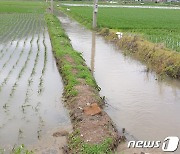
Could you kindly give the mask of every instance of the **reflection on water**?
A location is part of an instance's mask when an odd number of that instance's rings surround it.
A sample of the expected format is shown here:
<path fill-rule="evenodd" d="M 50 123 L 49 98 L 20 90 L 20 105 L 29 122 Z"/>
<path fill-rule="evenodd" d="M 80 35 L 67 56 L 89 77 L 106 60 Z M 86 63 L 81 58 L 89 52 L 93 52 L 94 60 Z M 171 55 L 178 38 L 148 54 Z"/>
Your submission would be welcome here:
<path fill-rule="evenodd" d="M 159 140 L 163 141 L 166 136 L 180 136 L 180 88 L 180 81 L 169 79 L 169 78 L 161 80 L 152 72 L 145 71 L 147 67 L 134 59 L 124 55 L 112 44 L 107 42 L 101 37 L 86 29 L 61 13 L 59 18 L 62 23 L 63 27 L 67 33 L 75 50 L 81 52 L 87 64 L 92 70 L 94 73 L 95 78 L 98 84 L 102 89 L 100 93 L 102 96 L 106 96 L 106 100 L 109 105 L 106 107 L 106 111 L 111 117 L 119 129 L 123 127 L 131 134 L 133 134 L 137 139 L 144 140 Z"/>
<path fill-rule="evenodd" d="M 95 57 L 96 43 L 96 36 L 95 32 L 92 32 L 92 42 L 91 55 L 91 69 L 92 73 L 94 73 L 94 69 Z"/>

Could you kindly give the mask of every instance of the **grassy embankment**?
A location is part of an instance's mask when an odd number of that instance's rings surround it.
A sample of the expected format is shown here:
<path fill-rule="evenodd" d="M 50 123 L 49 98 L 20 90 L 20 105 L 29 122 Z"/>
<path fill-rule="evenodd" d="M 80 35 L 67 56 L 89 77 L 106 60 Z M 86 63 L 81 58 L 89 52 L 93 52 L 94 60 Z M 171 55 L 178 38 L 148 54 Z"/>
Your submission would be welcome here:
<path fill-rule="evenodd" d="M 97 153 L 102 153 L 111 152 L 113 144 L 115 143 L 117 138 L 117 134 L 111 120 L 103 110 L 102 110 L 100 114 L 92 116 L 84 113 L 83 109 L 88 106 L 87 103 L 91 104 L 96 102 L 99 106 L 103 105 L 102 101 L 99 96 L 98 91 L 98 87 L 90 71 L 86 65 L 85 62 L 80 53 L 75 51 L 72 47 L 69 39 L 62 28 L 59 21 L 55 16 L 49 14 L 46 15 L 46 19 L 50 36 L 53 49 L 56 59 L 58 65 L 65 85 L 64 89 L 65 103 L 70 111 L 70 115 L 73 126 L 73 133 L 69 135 L 68 140 L 68 147 L 69 153 L 88 153 L 88 154 L 92 153 L 96 154 Z"/>
<path fill-rule="evenodd" d="M 148 64 L 148 66 L 160 74 L 165 74 L 170 76 L 174 78 L 180 78 L 180 23 L 179 16 L 180 18 L 180 10 L 151 9 L 119 8 L 99 8 L 98 17 L 98 30 L 102 32 L 99 33 L 103 35 L 108 39 L 115 42 L 120 47 L 128 50 L 134 55 L 142 61 Z M 69 7 L 72 11 L 66 11 L 66 7 L 64 5 L 61 9 L 87 27 L 91 29 L 92 21 L 92 7 Z M 117 39 L 115 32 L 120 31 L 124 33 L 124 37 L 120 40 Z"/>

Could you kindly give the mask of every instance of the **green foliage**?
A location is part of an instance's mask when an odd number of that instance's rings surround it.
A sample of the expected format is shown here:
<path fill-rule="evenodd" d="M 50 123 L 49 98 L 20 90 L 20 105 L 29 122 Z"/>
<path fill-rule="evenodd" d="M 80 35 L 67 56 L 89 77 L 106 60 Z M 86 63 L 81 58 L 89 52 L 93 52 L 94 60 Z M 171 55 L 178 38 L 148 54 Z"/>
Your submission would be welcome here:
<path fill-rule="evenodd" d="M 112 139 L 110 138 L 108 138 L 101 143 L 99 144 L 91 144 L 83 142 L 80 136 L 80 134 L 79 130 L 74 131 L 73 133 L 69 135 L 69 147 L 72 152 L 72 153 L 87 154 L 103 154 L 107 153 L 110 154 L 111 152 L 110 146 L 112 143 Z"/>
<path fill-rule="evenodd" d="M 17 147 L 15 147 L 11 150 L 10 154 L 33 154 L 33 151 L 31 151 L 27 150 L 25 146 L 23 144 Z M 4 154 L 6 152 L 2 149 L 0 149 L 0 154 Z"/>
<path fill-rule="evenodd" d="M 13 149 L 11 154 L 33 154 L 33 152 L 26 149 L 24 145 L 22 143 L 22 145 L 14 149 Z"/>
<path fill-rule="evenodd" d="M 155 43 L 162 43 L 166 45 L 166 47 L 170 48 L 177 51 L 180 51 L 180 19 L 179 21 L 180 15 L 180 10 L 155 9 L 150 9 L 128 8 L 99 8 L 98 17 L 98 27 L 101 28 L 107 28 L 119 30 L 124 32 L 131 33 L 139 34 L 145 38 Z M 71 11 L 66 11 L 69 14 L 74 18 L 89 28 L 91 28 L 92 22 L 92 8 L 90 7 L 70 7 Z M 63 10 L 65 11 L 66 7 L 64 5 Z"/>

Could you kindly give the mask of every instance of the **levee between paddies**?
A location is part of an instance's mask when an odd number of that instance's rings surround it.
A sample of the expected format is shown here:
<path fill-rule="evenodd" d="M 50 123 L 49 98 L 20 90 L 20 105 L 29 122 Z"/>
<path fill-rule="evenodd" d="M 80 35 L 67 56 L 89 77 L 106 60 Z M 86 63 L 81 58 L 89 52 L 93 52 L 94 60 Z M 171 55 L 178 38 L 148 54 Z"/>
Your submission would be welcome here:
<path fill-rule="evenodd" d="M 87 66 L 81 54 L 74 50 L 67 35 L 65 33 L 57 17 L 50 14 L 46 16 L 46 19 L 51 40 L 57 63 L 58 63 L 59 69 L 62 75 L 65 87 L 64 89 L 65 103 L 70 111 L 70 117 L 72 122 L 73 128 L 73 133 L 70 134 L 68 138 L 68 146 L 66 150 L 68 154 L 69 153 L 87 154 L 94 153 L 110 153 L 114 150 L 118 143 L 118 133 L 111 119 L 103 109 L 103 101 L 100 97 L 98 92 L 99 88 L 96 83 L 91 71 Z"/>
<path fill-rule="evenodd" d="M 63 130 L 70 126 L 70 121 L 67 112 L 64 108 L 62 102 L 63 85 L 59 73 L 57 69 L 55 60 L 52 53 L 52 49 L 43 14 L 23 14 L 0 14 L 0 22 L 1 20 L 0 29 L 0 149 L 5 149 L 5 151 L 11 150 L 16 145 L 26 144 L 25 146 L 36 144 L 49 131 L 58 127 Z"/>

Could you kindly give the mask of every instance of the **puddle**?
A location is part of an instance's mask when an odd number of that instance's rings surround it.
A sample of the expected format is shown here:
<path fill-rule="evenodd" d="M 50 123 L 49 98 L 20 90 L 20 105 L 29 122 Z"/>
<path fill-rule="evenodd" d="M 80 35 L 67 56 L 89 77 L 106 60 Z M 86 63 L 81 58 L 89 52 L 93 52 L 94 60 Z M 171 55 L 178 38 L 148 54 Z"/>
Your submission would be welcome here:
<path fill-rule="evenodd" d="M 63 27 L 68 35 L 75 50 L 81 52 L 87 64 L 91 69 L 99 86 L 101 87 L 101 95 L 106 97 L 107 106 L 105 109 L 117 126 L 119 130 L 124 127 L 129 134 L 129 135 L 133 134 L 134 138 L 140 140 L 157 140 L 164 141 L 164 138 L 168 136 L 176 136 L 180 137 L 180 88 L 180 81 L 169 79 L 159 80 L 155 73 L 145 71 L 147 67 L 134 59 L 123 55 L 121 51 L 116 48 L 113 44 L 109 43 L 99 36 L 88 30 L 73 20 L 72 20 L 63 14 L 59 14 L 59 18 Z"/>

